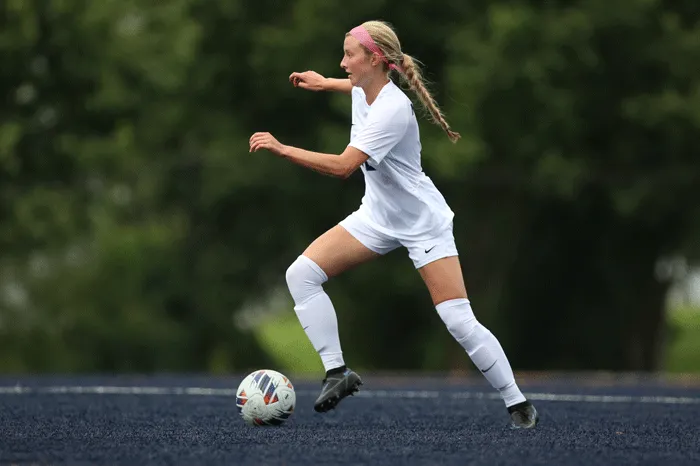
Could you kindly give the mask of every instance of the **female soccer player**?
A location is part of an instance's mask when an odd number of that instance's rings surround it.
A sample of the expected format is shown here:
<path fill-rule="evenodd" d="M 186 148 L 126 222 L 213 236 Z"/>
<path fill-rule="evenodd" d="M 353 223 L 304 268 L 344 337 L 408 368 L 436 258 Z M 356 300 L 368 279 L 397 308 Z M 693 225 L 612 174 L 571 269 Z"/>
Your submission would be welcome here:
<path fill-rule="evenodd" d="M 266 149 L 297 164 L 325 174 L 345 178 L 361 167 L 367 188 L 359 208 L 314 241 L 287 269 L 286 278 L 298 318 L 312 344 L 319 354 L 326 370 L 321 393 L 315 403 L 315 411 L 324 412 L 334 408 L 342 399 L 358 390 L 362 382 L 355 372 L 346 367 L 341 350 L 336 313 L 322 285 L 329 279 L 353 267 L 404 246 L 426 285 L 439 315 L 452 335 L 463 347 L 475 365 L 502 397 L 514 428 L 533 428 L 538 422 L 538 412 L 519 390 L 507 357 L 495 336 L 476 320 L 468 299 L 453 234 L 453 213 L 431 180 L 422 170 L 419 128 L 411 101 L 389 77 L 390 71 L 396 71 L 427 109 L 435 122 L 441 126 L 451 141 L 456 142 L 461 136 L 451 129 L 423 82 L 420 72 L 412 57 L 402 52 L 399 40 L 389 24 L 379 21 L 368 21 L 345 34 L 343 58 L 340 65 L 348 75 L 347 79 L 326 78 L 312 71 L 291 74 L 290 79 L 294 86 L 313 91 L 334 91 L 350 94 L 352 99 L 352 124 L 349 144 L 340 155 L 313 152 L 282 144 L 269 133 L 254 133 L 249 141 L 251 152 Z"/>

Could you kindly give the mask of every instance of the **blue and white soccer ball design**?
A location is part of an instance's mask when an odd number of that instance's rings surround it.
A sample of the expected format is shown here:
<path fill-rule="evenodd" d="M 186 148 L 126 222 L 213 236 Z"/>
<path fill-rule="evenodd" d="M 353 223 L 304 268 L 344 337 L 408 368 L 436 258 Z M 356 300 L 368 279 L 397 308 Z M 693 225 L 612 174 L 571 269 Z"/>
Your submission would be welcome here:
<path fill-rule="evenodd" d="M 259 426 L 278 426 L 285 422 L 293 413 L 296 403 L 296 397 L 294 387 L 287 377 L 277 371 L 266 369 L 262 369 L 249 374 L 240 384 L 236 393 L 236 405 L 239 413 L 247 424 Z"/>

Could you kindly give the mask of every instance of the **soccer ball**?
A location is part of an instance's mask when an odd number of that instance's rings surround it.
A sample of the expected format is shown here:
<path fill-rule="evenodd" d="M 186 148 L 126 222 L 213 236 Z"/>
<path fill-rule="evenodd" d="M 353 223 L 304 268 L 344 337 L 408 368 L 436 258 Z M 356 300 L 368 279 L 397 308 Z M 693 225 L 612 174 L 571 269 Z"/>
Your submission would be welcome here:
<path fill-rule="evenodd" d="M 287 377 L 277 371 L 266 369 L 262 369 L 249 374 L 240 384 L 236 393 L 236 404 L 238 411 L 247 424 L 258 426 L 278 426 L 285 422 L 293 413 L 296 403 L 296 397 L 294 387 Z"/>

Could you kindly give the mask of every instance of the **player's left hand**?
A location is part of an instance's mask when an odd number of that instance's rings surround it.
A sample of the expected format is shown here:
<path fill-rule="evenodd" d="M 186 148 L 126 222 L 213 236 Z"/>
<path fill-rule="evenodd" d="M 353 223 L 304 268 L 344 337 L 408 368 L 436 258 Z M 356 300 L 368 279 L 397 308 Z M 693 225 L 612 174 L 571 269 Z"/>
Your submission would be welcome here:
<path fill-rule="evenodd" d="M 259 132 L 252 135 L 249 141 L 250 147 L 249 152 L 255 152 L 261 149 L 266 149 L 272 152 L 277 155 L 282 155 L 282 152 L 285 146 L 281 143 L 269 133 L 265 132 Z"/>

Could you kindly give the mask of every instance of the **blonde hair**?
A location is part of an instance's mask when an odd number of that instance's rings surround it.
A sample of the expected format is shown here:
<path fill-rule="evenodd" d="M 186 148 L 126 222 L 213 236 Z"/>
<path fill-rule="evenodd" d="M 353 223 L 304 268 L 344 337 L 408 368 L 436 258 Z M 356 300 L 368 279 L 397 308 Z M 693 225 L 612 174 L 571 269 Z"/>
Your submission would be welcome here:
<path fill-rule="evenodd" d="M 362 25 L 366 30 L 389 62 L 384 64 L 385 71 L 390 71 L 389 64 L 397 65 L 400 69 L 399 73 L 401 78 L 406 81 L 410 88 L 417 96 L 423 105 L 431 115 L 433 122 L 441 126 L 450 140 L 454 143 L 461 137 L 459 133 L 452 131 L 443 114 L 426 86 L 416 59 L 402 52 L 399 40 L 391 25 L 384 21 L 366 21 Z M 367 48 L 367 53 L 371 53 Z"/>

